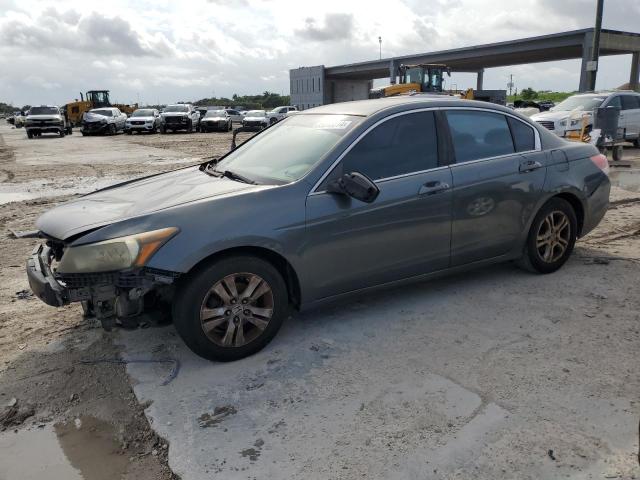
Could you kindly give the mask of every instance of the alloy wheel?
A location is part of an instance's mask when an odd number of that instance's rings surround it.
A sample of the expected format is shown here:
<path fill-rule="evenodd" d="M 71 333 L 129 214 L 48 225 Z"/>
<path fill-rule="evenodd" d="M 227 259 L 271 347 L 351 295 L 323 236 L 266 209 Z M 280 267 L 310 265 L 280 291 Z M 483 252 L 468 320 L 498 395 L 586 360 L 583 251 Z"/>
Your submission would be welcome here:
<path fill-rule="evenodd" d="M 554 210 L 546 216 L 539 226 L 536 239 L 536 248 L 540 259 L 547 263 L 554 263 L 562 257 L 568 248 L 571 237 L 571 225 L 569 219 L 565 213 L 558 210 Z"/>
<path fill-rule="evenodd" d="M 206 336 L 215 344 L 225 347 L 241 347 L 256 339 L 266 329 L 273 314 L 274 306 L 274 296 L 270 285 L 258 275 L 250 273 L 235 273 L 227 276 L 215 283 L 211 289 L 206 294 L 200 309 L 200 319 L 202 328 Z"/>

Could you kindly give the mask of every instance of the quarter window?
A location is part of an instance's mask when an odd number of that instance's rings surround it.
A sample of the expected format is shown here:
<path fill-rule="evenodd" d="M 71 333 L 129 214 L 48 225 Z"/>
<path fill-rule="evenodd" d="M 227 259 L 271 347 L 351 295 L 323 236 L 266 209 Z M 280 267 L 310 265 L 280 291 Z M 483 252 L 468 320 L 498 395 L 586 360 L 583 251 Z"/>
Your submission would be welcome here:
<path fill-rule="evenodd" d="M 459 111 L 451 110 L 446 113 L 457 163 L 503 155 L 511 154 L 515 152 L 510 130 L 505 116 L 501 114 L 477 111 Z"/>
<path fill-rule="evenodd" d="M 516 152 L 522 152 L 534 150 L 535 146 L 535 138 L 533 129 L 524 123 L 511 117 L 507 117 L 507 119 L 511 132 Z"/>
<path fill-rule="evenodd" d="M 437 136 L 433 112 L 420 112 L 398 116 L 386 121 L 373 129 L 346 154 L 341 163 L 341 173 L 360 172 L 375 180 L 426 170 L 438 166 Z"/>

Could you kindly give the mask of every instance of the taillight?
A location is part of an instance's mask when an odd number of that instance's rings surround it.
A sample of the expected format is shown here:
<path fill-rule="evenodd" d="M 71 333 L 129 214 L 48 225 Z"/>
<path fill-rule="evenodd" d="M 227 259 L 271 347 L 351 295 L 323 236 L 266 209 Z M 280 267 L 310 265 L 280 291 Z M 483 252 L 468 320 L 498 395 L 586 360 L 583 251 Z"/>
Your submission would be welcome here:
<path fill-rule="evenodd" d="M 598 154 L 596 155 L 590 157 L 590 158 L 593 163 L 607 175 L 609 174 L 609 163 L 607 157 L 603 154 Z"/>

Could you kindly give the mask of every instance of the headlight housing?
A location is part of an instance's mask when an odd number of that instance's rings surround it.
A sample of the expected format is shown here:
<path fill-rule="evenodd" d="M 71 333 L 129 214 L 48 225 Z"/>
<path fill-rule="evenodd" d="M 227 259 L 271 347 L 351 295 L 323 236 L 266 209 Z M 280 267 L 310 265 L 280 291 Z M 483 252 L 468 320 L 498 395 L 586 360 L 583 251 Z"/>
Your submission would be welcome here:
<path fill-rule="evenodd" d="M 560 126 L 566 126 L 567 124 L 567 119 L 563 119 L 565 120 L 561 120 L 559 123 Z"/>
<path fill-rule="evenodd" d="M 144 266 L 157 250 L 180 231 L 175 227 L 161 229 L 117 238 L 95 243 L 68 248 L 64 253 L 58 265 L 57 270 L 62 273 L 92 273 L 123 270 L 128 268 Z"/>

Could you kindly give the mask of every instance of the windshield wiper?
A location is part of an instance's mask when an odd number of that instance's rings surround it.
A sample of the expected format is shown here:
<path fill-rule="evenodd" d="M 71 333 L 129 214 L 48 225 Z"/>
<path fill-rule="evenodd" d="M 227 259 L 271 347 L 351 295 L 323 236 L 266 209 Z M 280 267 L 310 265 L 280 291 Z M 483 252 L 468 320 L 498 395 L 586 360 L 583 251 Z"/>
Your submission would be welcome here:
<path fill-rule="evenodd" d="M 229 170 L 225 170 L 222 172 L 220 172 L 222 177 L 226 177 L 232 180 L 237 181 L 238 181 L 249 184 L 256 184 L 258 183 L 240 174 L 233 172 Z"/>

